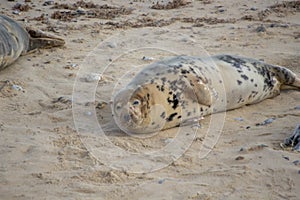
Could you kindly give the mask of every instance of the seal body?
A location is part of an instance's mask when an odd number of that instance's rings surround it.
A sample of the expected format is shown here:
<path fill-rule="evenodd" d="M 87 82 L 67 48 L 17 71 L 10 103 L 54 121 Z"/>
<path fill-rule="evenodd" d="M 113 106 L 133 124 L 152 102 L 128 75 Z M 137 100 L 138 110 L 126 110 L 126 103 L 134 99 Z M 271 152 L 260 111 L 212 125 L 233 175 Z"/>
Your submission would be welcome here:
<path fill-rule="evenodd" d="M 289 85 L 295 88 L 300 88 L 300 81 L 293 72 L 283 67 L 267 64 L 257 60 L 238 56 L 224 55 L 216 55 L 218 56 L 205 57 L 178 56 L 154 63 L 146 67 L 136 75 L 129 84 L 115 95 L 113 103 L 113 113 L 115 121 L 123 131 L 131 133 L 150 133 L 174 127 L 191 122 L 209 114 L 220 112 L 259 102 L 265 99 L 274 97 L 280 93 L 280 90 L 283 85 Z"/>
<path fill-rule="evenodd" d="M 38 48 L 46 48 L 58 46 L 61 46 L 65 44 L 64 40 L 55 36 L 43 32 L 39 30 L 29 28 L 25 29 L 22 26 L 12 19 L 4 15 L 0 15 L 0 70 L 6 67 L 12 63 L 16 60 L 22 55 L 31 51 Z"/>
<path fill-rule="evenodd" d="M 0 69 L 1 69 L 7 66 L 15 61 L 21 54 L 26 53 L 29 48 L 29 36 L 25 29 L 16 22 L 10 18 L 2 15 L 0 15 Z"/>

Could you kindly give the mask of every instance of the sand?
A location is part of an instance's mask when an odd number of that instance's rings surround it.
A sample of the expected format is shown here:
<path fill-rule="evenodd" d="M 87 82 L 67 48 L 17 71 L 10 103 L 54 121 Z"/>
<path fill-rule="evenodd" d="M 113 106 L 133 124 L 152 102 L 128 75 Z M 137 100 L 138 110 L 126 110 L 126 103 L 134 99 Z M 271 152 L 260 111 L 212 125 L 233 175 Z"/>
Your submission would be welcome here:
<path fill-rule="evenodd" d="M 200 158 L 200 154 L 207 131 L 214 129 L 210 120 L 219 116 L 206 117 L 199 128 L 191 127 L 175 128 L 148 138 L 139 138 L 122 133 L 113 122 L 109 103 L 112 94 L 135 74 L 140 67 L 175 53 L 163 51 L 164 47 L 177 53 L 195 55 L 227 53 L 236 54 L 263 60 L 269 63 L 285 66 L 300 75 L 299 61 L 300 57 L 300 24 L 299 1 L 284 2 L 267 0 L 263 1 L 230 0 L 224 1 L 209 0 L 197 1 L 179 1 L 175 3 L 155 4 L 156 1 L 124 1 L 120 0 L 94 1 L 95 4 L 75 3 L 67 0 L 54 0 L 55 5 L 50 1 L 2 1 L 0 13 L 12 17 L 25 26 L 33 26 L 61 37 L 67 42 L 62 48 L 44 49 L 22 56 L 12 65 L 0 72 L 0 199 L 202 199 L 300 199 L 300 154 L 294 151 L 282 149 L 279 144 L 292 133 L 300 118 L 299 104 L 300 96 L 298 91 L 284 91 L 278 96 L 253 105 L 227 112 L 224 120 L 214 122 L 222 127 L 222 131 L 213 140 L 217 143 L 207 156 Z M 170 149 L 176 154 L 170 156 L 168 151 L 156 157 L 148 159 L 144 157 L 132 156 L 147 152 L 158 152 L 177 138 L 183 139 L 182 147 Z M 128 54 L 123 52 L 148 46 L 156 47 L 156 49 L 140 49 Z M 275 119 L 269 124 L 259 126 L 255 125 L 271 118 Z M 105 72 L 105 64 L 114 61 Z M 97 125 L 103 128 L 103 134 L 97 129 Z M 114 60 L 121 53 L 121 57 Z"/>

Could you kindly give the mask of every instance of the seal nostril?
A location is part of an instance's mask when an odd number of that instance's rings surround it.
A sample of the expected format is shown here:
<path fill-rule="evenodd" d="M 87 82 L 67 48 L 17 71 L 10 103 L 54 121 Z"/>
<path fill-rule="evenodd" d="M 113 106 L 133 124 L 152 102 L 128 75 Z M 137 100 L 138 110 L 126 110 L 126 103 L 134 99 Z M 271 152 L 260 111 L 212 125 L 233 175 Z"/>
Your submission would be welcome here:
<path fill-rule="evenodd" d="M 125 121 L 130 121 L 131 117 L 129 115 L 125 115 L 124 118 Z"/>

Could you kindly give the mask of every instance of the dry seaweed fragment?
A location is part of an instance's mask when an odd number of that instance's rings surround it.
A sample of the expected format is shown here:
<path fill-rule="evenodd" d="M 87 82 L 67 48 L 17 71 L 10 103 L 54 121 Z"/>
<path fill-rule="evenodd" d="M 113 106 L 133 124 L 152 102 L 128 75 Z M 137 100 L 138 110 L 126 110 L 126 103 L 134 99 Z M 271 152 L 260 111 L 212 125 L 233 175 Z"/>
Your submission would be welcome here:
<path fill-rule="evenodd" d="M 175 9 L 189 4 L 192 3 L 186 0 L 172 0 L 174 1 L 170 1 L 166 4 L 164 4 L 157 2 L 155 5 L 151 6 L 151 9 L 164 10 Z"/>

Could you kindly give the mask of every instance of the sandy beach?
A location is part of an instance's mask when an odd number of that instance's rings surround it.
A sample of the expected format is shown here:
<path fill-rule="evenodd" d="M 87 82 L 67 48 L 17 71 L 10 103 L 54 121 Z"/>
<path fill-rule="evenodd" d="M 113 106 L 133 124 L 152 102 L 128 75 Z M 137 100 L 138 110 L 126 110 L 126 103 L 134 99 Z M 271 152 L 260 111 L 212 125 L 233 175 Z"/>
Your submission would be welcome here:
<path fill-rule="evenodd" d="M 279 200 L 283 199 L 296 200 L 300 198 L 300 152 L 280 148 L 280 143 L 291 134 L 300 122 L 300 92 L 295 90 L 282 91 L 280 95 L 257 104 L 247 106 L 218 115 L 205 117 L 197 128 L 190 126 L 163 131 L 151 137 L 136 137 L 122 133 L 114 123 L 111 114 L 110 102 L 113 94 L 126 83 L 144 66 L 168 56 L 179 54 L 196 55 L 235 54 L 262 60 L 268 63 L 284 66 L 300 76 L 300 1 L 282 1 L 266 0 L 262 1 L 230 0 L 159 1 L 151 0 L 134 0 L 130 1 L 114 0 L 75 1 L 65 0 L 43 1 L 25 0 L 5 1 L 0 2 L 0 13 L 16 20 L 24 26 L 31 26 L 65 39 L 66 44 L 62 47 L 38 50 L 22 56 L 13 64 L 0 72 L 0 199 L 167 199 L 193 199 L 202 200 L 225 199 L 266 199 Z M 213 139 L 216 143 L 205 157 L 201 158 L 203 147 L 209 132 L 218 126 L 222 129 Z M 182 142 L 180 148 L 172 147 L 166 150 L 163 148 L 177 139 Z M 150 151 L 150 158 L 139 156 Z M 261 124 L 266 120 L 270 120 L 268 124 Z"/>

